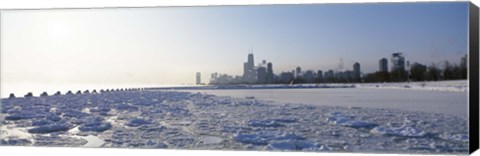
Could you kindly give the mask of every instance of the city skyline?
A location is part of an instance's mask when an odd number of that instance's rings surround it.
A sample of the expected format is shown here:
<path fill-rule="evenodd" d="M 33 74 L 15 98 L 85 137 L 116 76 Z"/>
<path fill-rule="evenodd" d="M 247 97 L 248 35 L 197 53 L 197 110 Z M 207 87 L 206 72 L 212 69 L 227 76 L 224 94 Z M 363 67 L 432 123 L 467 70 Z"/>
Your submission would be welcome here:
<path fill-rule="evenodd" d="M 238 65 L 243 63 L 247 49 L 253 49 L 257 62 L 264 59 L 274 64 L 274 73 L 278 74 L 282 71 L 289 71 L 299 66 L 305 71 L 322 69 L 325 73 L 328 69 L 336 69 L 340 58 L 348 68 L 357 61 L 362 65 L 362 71 L 371 72 L 378 70 L 378 58 L 388 57 L 395 52 L 403 52 L 411 63 L 420 62 L 427 64 L 446 60 L 458 64 L 458 58 L 467 52 L 467 3 L 456 2 L 449 3 L 363 4 L 359 6 L 352 4 L 287 5 L 255 6 L 184 7 L 160 8 L 110 9 L 78 10 L 49 10 L 7 11 L 1 15 L 2 53 L 2 84 L 28 82 L 54 84 L 64 83 L 121 84 L 131 83 L 154 84 L 195 84 L 194 73 L 201 72 L 201 80 L 208 80 L 213 72 L 243 75 L 243 69 Z"/>
<path fill-rule="evenodd" d="M 336 69 L 312 69 L 302 70 L 302 67 L 298 66 L 290 71 L 280 71 L 274 72 L 273 63 L 264 59 L 255 66 L 254 55 L 250 50 L 247 56 L 247 61 L 243 63 L 243 75 L 232 75 L 228 73 L 221 73 L 215 72 L 210 74 L 209 84 L 213 85 L 232 84 L 264 84 L 287 83 L 306 83 L 345 82 L 349 83 L 354 82 L 370 82 L 375 81 L 380 82 L 403 81 L 411 81 L 412 79 L 416 81 L 425 81 L 427 78 L 435 81 L 443 79 L 453 80 L 466 78 L 467 63 L 468 53 L 458 59 L 459 63 L 450 62 L 446 60 L 440 63 L 436 63 L 430 64 L 422 62 L 411 62 L 400 52 L 391 53 L 390 63 L 384 56 L 378 60 L 378 69 L 373 72 L 366 72 L 362 71 L 361 64 L 358 62 L 353 63 L 352 68 L 344 68 L 343 57 L 340 61 Z M 196 77 L 197 81 L 195 85 L 199 85 L 198 76 L 200 72 L 197 72 Z M 410 73 L 412 71 L 415 73 Z"/>

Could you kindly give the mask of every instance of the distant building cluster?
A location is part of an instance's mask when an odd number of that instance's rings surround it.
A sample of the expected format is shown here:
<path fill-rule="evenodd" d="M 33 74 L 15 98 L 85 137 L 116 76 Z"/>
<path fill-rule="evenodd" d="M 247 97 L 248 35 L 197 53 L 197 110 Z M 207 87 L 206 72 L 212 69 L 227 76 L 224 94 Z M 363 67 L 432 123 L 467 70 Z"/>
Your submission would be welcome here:
<path fill-rule="evenodd" d="M 290 83 L 309 83 L 332 82 L 361 82 L 361 72 L 360 63 L 356 62 L 353 66 L 352 70 L 348 70 L 344 71 L 338 70 L 335 73 L 332 69 L 324 73 L 322 70 L 316 70 L 318 71 L 310 70 L 302 71 L 302 67 L 297 67 L 290 72 L 281 72 L 278 75 L 274 74 L 273 65 L 271 62 L 267 62 L 266 60 L 262 60 L 257 66 L 255 66 L 254 57 L 254 53 L 249 53 L 247 57 L 247 61 L 243 65 L 243 76 L 233 76 L 225 74 L 213 73 L 211 75 L 210 84 L 267 84 Z"/>
<path fill-rule="evenodd" d="M 367 74 L 362 77 L 362 82 L 392 82 L 415 81 L 431 81 L 446 80 L 467 79 L 467 55 L 461 57 L 459 65 L 451 63 L 447 61 L 440 63 L 433 63 L 429 66 L 416 62 L 410 64 L 410 62 L 405 60 L 404 54 L 400 53 L 393 53 L 391 57 L 391 71 L 388 70 L 388 60 L 385 58 L 381 58 L 378 63 L 379 68 L 377 72 Z"/>
<path fill-rule="evenodd" d="M 378 62 L 379 71 L 372 73 L 362 73 L 360 62 L 356 62 L 351 66 L 351 70 L 347 70 L 343 69 L 343 60 L 341 59 L 337 70 L 330 69 L 326 71 L 318 70 L 302 70 L 301 66 L 289 71 L 284 71 L 274 75 L 273 64 L 264 60 L 255 67 L 254 54 L 250 51 L 247 57 L 247 61 L 243 63 L 243 75 L 237 76 L 216 73 L 212 73 L 209 84 L 285 84 L 308 83 L 343 83 L 366 82 L 392 82 L 437 80 L 466 79 L 467 69 L 467 55 L 460 60 L 460 65 L 451 64 L 447 61 L 444 62 L 442 69 L 439 64 L 433 64 L 428 66 L 415 62 L 410 65 L 410 62 L 405 60 L 403 53 L 398 52 L 392 54 L 390 59 L 391 63 L 391 67 L 389 71 L 389 60 L 386 58 L 381 58 Z M 197 73 L 197 85 L 201 84 L 200 79 L 200 73 Z"/>

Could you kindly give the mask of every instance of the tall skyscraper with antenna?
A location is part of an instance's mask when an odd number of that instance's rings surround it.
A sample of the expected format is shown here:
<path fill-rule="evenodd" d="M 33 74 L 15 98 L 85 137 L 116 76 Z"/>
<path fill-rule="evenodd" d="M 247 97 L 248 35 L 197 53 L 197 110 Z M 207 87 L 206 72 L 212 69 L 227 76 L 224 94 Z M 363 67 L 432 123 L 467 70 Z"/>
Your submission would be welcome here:
<path fill-rule="evenodd" d="M 254 64 L 254 58 L 253 51 L 254 50 L 250 49 L 247 59 L 247 62 L 244 63 L 244 71 L 243 78 L 245 82 L 252 83 L 256 82 L 256 72 Z"/>

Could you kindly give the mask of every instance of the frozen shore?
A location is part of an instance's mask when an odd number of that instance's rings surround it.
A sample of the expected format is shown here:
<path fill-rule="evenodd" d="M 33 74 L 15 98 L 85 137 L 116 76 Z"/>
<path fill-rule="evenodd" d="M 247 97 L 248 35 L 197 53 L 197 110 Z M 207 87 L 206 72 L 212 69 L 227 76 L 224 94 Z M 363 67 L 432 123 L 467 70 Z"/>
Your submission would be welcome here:
<path fill-rule="evenodd" d="M 212 85 L 190 86 L 164 87 L 152 87 L 147 89 L 154 90 L 223 90 L 258 89 L 298 89 L 321 88 L 367 88 L 390 89 L 417 90 L 432 91 L 460 92 L 468 92 L 468 80 L 450 80 L 448 81 L 436 81 L 414 82 L 399 82 L 377 83 L 327 83 L 295 84 L 253 84 L 249 85 L 245 84 L 219 85 Z"/>
<path fill-rule="evenodd" d="M 468 82 L 467 80 L 455 80 L 451 81 L 439 81 L 417 82 L 413 82 L 405 83 L 407 82 L 395 83 L 369 83 L 355 84 L 356 89 L 357 88 L 370 88 L 391 89 L 398 89 L 415 90 L 436 91 L 458 92 L 468 92 L 469 87 Z"/>
<path fill-rule="evenodd" d="M 346 152 L 416 153 L 468 153 L 468 131 L 466 118 L 442 114 L 376 108 L 350 107 L 316 106 L 301 104 L 275 104 L 252 97 L 237 98 L 204 94 L 173 91 L 143 90 L 141 91 L 119 91 L 87 94 L 5 99 L 1 100 L 1 145 L 97 147 L 171 148 L 178 149 L 211 149 L 234 150 L 280 150 Z"/>

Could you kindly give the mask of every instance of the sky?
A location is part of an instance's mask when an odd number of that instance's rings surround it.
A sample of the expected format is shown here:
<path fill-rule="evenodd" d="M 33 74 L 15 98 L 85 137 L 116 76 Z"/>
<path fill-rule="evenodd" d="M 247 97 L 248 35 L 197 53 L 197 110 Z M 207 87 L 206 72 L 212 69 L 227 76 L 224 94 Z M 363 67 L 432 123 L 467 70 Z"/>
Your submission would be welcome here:
<path fill-rule="evenodd" d="M 299 66 L 304 70 L 322 70 L 337 69 L 341 58 L 345 69 L 351 69 L 354 62 L 360 62 L 362 72 L 367 73 L 378 70 L 378 60 L 384 57 L 389 58 L 393 52 L 403 52 L 407 61 L 426 64 L 437 63 L 447 60 L 454 63 L 459 63 L 461 57 L 467 54 L 468 2 L 432 3 L 386 3 L 352 4 L 274 5 L 244 6 L 177 7 L 84 9 L 28 10 L 17 10 L 1 11 L 1 58 L 1 84 L 17 84 L 24 83 L 57 85 L 68 84 L 112 85 L 119 84 L 168 85 L 195 83 L 195 72 L 202 72 L 202 82 L 208 82 L 211 73 L 215 72 L 233 75 L 242 75 L 244 63 L 247 59 L 249 49 L 253 49 L 256 65 L 262 60 L 272 61 L 274 73 L 278 74 L 283 71 L 290 71 Z"/>

